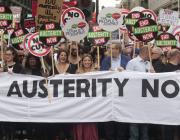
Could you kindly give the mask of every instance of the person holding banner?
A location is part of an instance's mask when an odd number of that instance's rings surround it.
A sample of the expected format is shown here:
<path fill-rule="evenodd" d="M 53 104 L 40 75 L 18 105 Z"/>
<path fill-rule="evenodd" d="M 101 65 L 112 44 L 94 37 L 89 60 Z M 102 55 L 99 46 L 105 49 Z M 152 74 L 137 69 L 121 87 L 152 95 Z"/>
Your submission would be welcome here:
<path fill-rule="evenodd" d="M 2 69 L 0 70 L 1 72 L 5 71 L 3 72 L 15 73 L 19 73 L 24 74 L 25 72 L 21 64 L 19 63 L 17 53 L 15 49 L 11 47 L 10 47 L 6 49 L 5 52 L 5 65 L 4 69 Z"/>
<path fill-rule="evenodd" d="M 168 62 L 164 67 L 163 72 L 171 72 L 175 71 L 180 70 L 180 51 L 177 49 L 171 49 L 173 50 L 169 51 L 168 56 Z"/>
<path fill-rule="evenodd" d="M 105 54 L 104 55 L 105 51 L 105 48 L 97 46 L 92 46 L 91 49 L 90 53 L 93 59 L 94 64 L 94 68 L 97 70 L 100 70 L 100 66 L 102 62 L 103 58 L 104 60 Z"/>
<path fill-rule="evenodd" d="M 158 72 L 158 73 L 163 71 L 164 67 L 164 62 L 163 64 L 162 60 L 164 56 L 164 54 L 161 48 L 159 47 L 155 47 L 153 48 L 152 49 L 152 64 L 155 71 Z"/>
<path fill-rule="evenodd" d="M 121 55 L 122 48 L 120 43 L 111 43 L 113 44 L 109 44 L 111 45 L 107 47 L 113 48 L 112 49 L 112 59 L 111 61 L 111 56 L 109 56 L 105 57 L 102 61 L 101 68 L 101 70 L 117 70 L 121 71 L 124 70 L 127 64 L 130 59 L 131 58 L 129 58 L 126 56 L 122 54 Z"/>
<path fill-rule="evenodd" d="M 56 64 L 55 65 L 55 74 L 64 74 L 66 73 L 75 74 L 77 68 L 76 65 L 69 63 L 68 58 L 68 52 L 65 50 L 60 50 L 57 56 L 57 60 L 58 59 Z"/>
<path fill-rule="evenodd" d="M 93 59 L 91 55 L 89 54 L 84 54 L 82 57 L 82 63 L 80 67 L 79 72 L 76 73 L 81 73 L 79 74 L 83 73 L 95 71 L 93 64 Z"/>
<path fill-rule="evenodd" d="M 105 57 L 102 61 L 101 67 L 100 69 L 104 71 L 107 70 L 116 70 L 120 71 L 124 70 L 127 64 L 130 59 L 130 58 L 122 54 L 121 53 L 122 48 L 120 43 L 113 43 L 107 46 L 112 48 L 112 61 L 110 56 Z M 129 137 L 129 124 L 125 123 L 115 122 L 106 122 L 101 125 L 104 125 L 105 135 L 105 139 L 108 140 L 127 140 Z"/>
<path fill-rule="evenodd" d="M 179 71 L 180 69 L 180 51 L 177 49 L 172 49 L 169 53 L 169 57 L 168 55 L 169 59 L 168 62 L 164 67 L 163 72 L 168 72 Z M 169 125 L 164 125 L 163 128 L 163 134 L 164 140 L 174 140 L 175 136 L 175 133 L 176 131 L 178 136 L 180 139 L 180 135 L 177 129 L 179 129 L 178 127 Z"/>
<path fill-rule="evenodd" d="M 70 46 L 69 50 L 70 48 L 69 57 L 70 58 L 68 58 L 70 63 L 71 63 L 77 66 L 81 59 L 79 55 L 78 44 L 77 46 L 75 42 L 72 42 L 72 44 L 70 44 L 69 48 Z"/>
<path fill-rule="evenodd" d="M 149 61 L 150 58 L 149 53 L 148 47 L 144 47 L 140 48 L 140 51 L 138 56 L 130 61 L 128 63 L 126 67 L 126 70 L 132 71 L 145 72 L 155 72 L 152 66 Z M 149 140 L 148 129 L 148 125 L 144 124 L 131 124 L 130 127 L 130 136 L 129 140 Z"/>
<path fill-rule="evenodd" d="M 37 57 L 31 54 L 28 54 L 28 56 L 25 56 L 26 61 L 25 64 L 25 70 L 26 74 L 37 75 L 38 76 L 42 76 L 43 75 L 41 67 L 41 63 L 39 57 Z"/>
<path fill-rule="evenodd" d="M 78 123 L 80 124 L 75 124 L 73 130 L 74 136 L 74 140 L 96 140 L 100 139 L 98 137 L 98 130 L 96 124 L 97 123 Z M 95 71 L 93 65 L 93 60 L 91 55 L 89 54 L 84 54 L 82 57 L 82 64 L 80 68 L 77 72 L 79 74 Z"/>

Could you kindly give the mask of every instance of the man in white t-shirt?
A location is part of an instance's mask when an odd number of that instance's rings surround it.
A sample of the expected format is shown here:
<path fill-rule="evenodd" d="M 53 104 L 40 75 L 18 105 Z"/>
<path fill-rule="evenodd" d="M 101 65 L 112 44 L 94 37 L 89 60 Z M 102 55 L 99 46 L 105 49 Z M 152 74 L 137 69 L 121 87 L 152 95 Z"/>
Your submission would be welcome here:
<path fill-rule="evenodd" d="M 152 66 L 149 61 L 149 54 L 148 47 L 142 47 L 140 50 L 139 55 L 135 58 L 129 61 L 126 67 L 126 70 L 132 71 L 145 72 L 154 72 L 154 70 Z M 148 125 L 144 124 L 131 124 L 130 127 L 130 135 L 129 133 L 130 137 L 129 140 L 149 140 L 148 131 Z"/>

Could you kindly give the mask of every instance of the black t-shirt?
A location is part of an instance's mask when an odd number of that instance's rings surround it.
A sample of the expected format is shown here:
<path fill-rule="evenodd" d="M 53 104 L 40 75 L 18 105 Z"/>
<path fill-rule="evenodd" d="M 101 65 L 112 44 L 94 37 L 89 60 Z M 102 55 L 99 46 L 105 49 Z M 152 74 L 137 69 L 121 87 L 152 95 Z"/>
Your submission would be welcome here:
<path fill-rule="evenodd" d="M 167 63 L 164 67 L 163 72 L 171 72 L 175 71 L 180 70 L 180 65 L 174 65 L 170 63 Z"/>
<path fill-rule="evenodd" d="M 25 73 L 31 75 L 42 76 L 42 74 L 41 69 L 35 68 L 34 69 L 26 68 L 25 71 Z"/>
<path fill-rule="evenodd" d="M 7 73 L 8 69 L 12 69 L 12 72 L 21 74 L 25 74 L 25 70 L 24 69 L 20 63 L 15 63 L 12 65 L 7 67 L 7 69 L 5 69 L 5 73 L 6 71 Z"/>
<path fill-rule="evenodd" d="M 72 64 L 70 63 L 68 68 L 66 72 L 67 73 L 71 74 L 75 74 L 78 67 L 77 64 Z M 58 70 L 57 69 L 55 65 L 55 74 L 59 74 Z M 51 68 L 50 75 L 52 75 L 52 70 Z"/>
<path fill-rule="evenodd" d="M 155 60 L 152 60 L 152 64 L 155 71 L 155 72 L 160 73 L 158 72 L 163 72 L 164 70 L 165 65 L 160 61 L 162 60 L 157 60 L 159 59 Z"/>

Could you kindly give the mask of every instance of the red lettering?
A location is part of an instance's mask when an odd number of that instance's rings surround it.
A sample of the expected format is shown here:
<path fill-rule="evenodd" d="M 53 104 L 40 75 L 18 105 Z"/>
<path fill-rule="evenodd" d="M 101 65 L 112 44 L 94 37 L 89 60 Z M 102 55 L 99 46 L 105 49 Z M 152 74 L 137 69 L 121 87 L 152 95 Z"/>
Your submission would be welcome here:
<path fill-rule="evenodd" d="M 153 33 L 148 33 L 146 34 L 145 34 L 142 36 L 144 41 L 147 40 L 154 38 Z"/>
<path fill-rule="evenodd" d="M 0 26 L 3 27 L 7 26 L 8 25 L 7 21 L 0 21 Z"/>
<path fill-rule="evenodd" d="M 14 33 L 16 34 L 14 35 L 19 36 L 23 34 L 23 30 L 19 30 Z"/>
<path fill-rule="evenodd" d="M 102 29 L 98 26 L 94 26 L 93 29 L 94 32 L 100 31 Z"/>
<path fill-rule="evenodd" d="M 7 30 L 8 32 L 8 34 L 12 34 L 14 31 L 14 29 L 12 28 Z"/>
<path fill-rule="evenodd" d="M 97 38 L 99 39 L 95 39 L 94 41 L 96 45 L 105 43 L 105 39 L 103 38 Z"/>
<path fill-rule="evenodd" d="M 48 24 L 46 24 L 45 27 L 46 30 L 50 30 L 55 28 L 55 25 L 52 23 Z"/>
<path fill-rule="evenodd" d="M 132 16 L 133 19 L 137 19 L 140 18 L 140 14 L 138 13 L 133 13 Z"/>
<path fill-rule="evenodd" d="M 160 36 L 161 40 L 168 40 L 169 39 L 169 35 L 167 34 L 163 35 Z"/>
<path fill-rule="evenodd" d="M 4 7 L 0 7 L 0 11 L 1 13 L 5 11 L 5 8 Z"/>
<path fill-rule="evenodd" d="M 139 23 L 140 27 L 144 26 L 149 25 L 149 20 L 141 20 Z"/>
<path fill-rule="evenodd" d="M 49 37 L 51 38 L 47 38 L 46 41 L 47 44 L 52 44 L 57 42 L 57 37 Z"/>
<path fill-rule="evenodd" d="M 25 21 L 24 24 L 25 29 L 26 28 L 35 27 L 35 22 L 33 21 Z"/>
<path fill-rule="evenodd" d="M 171 46 L 167 46 L 169 47 L 162 47 L 162 50 L 165 52 L 167 52 L 171 50 Z"/>

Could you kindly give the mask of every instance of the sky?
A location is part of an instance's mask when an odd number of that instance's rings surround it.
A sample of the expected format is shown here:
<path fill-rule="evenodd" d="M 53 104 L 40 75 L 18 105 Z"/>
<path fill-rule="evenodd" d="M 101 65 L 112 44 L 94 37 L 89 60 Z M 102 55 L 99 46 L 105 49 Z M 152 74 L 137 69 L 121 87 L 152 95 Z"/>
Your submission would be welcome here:
<path fill-rule="evenodd" d="M 121 0 L 99 0 L 99 8 L 100 10 L 102 6 L 109 7 L 115 7 L 115 5 L 120 3 Z M 95 1 L 97 0 L 92 0 Z"/>

